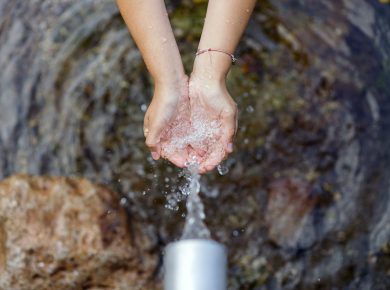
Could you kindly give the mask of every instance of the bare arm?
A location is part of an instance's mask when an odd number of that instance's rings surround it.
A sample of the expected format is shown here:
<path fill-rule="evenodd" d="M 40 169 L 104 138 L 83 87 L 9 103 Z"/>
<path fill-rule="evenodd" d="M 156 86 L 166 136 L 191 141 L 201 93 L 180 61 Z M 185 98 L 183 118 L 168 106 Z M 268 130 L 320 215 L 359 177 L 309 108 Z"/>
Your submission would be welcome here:
<path fill-rule="evenodd" d="M 184 76 L 184 70 L 177 44 L 172 31 L 165 5 L 163 0 L 117 0 L 118 6 L 127 26 L 139 48 L 149 71 L 156 83 L 163 83 L 171 81 L 176 81 L 177 76 Z"/>
<path fill-rule="evenodd" d="M 233 54 L 244 30 L 247 25 L 251 14 L 255 5 L 256 0 L 210 0 L 208 6 L 204 27 L 199 45 L 199 49 L 208 49 L 206 48 L 220 49 Z M 216 52 L 208 52 L 196 58 L 193 71 L 197 73 L 204 73 L 207 69 L 207 73 L 212 72 L 214 77 L 220 80 L 225 77 L 228 72 L 231 65 L 231 59 L 226 55 Z M 212 54 L 212 61 L 211 63 L 208 54 Z"/>
<path fill-rule="evenodd" d="M 210 51 L 197 56 L 194 63 L 193 71 L 191 75 L 189 91 L 190 99 L 193 108 L 199 103 L 208 114 L 208 120 L 220 120 L 222 125 L 221 135 L 217 141 L 210 145 L 206 153 L 203 157 L 198 157 L 201 161 L 200 172 L 203 173 L 211 170 L 221 162 L 227 155 L 233 151 L 233 139 L 237 126 L 237 110 L 236 105 L 229 93 L 226 87 L 226 76 L 230 68 L 232 61 L 228 55 L 218 52 Z M 199 46 L 200 51 L 209 48 L 222 50 L 228 53 L 233 54 L 241 36 L 247 24 L 255 4 L 255 0 L 209 0 L 208 8 L 205 22 Z M 195 148 L 196 152 L 201 152 L 203 148 Z"/>
<path fill-rule="evenodd" d="M 154 95 L 151 103 L 145 115 L 144 124 L 144 131 L 146 139 L 146 145 L 150 148 L 153 159 L 159 159 L 161 155 L 161 135 L 167 127 L 169 122 L 174 118 L 182 96 L 188 96 L 188 80 L 185 74 L 179 51 L 168 17 L 165 5 L 163 0 L 117 0 L 117 4 L 131 34 L 141 52 L 147 67 L 154 81 L 155 85 Z M 176 162 L 172 160 L 177 166 L 183 166 L 182 162 Z"/>

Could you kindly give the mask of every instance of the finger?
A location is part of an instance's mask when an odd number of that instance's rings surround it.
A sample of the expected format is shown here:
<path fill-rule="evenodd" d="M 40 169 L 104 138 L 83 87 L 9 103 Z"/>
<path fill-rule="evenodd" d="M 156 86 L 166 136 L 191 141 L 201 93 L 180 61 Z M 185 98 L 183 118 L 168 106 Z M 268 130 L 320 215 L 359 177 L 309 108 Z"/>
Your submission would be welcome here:
<path fill-rule="evenodd" d="M 146 139 L 149 133 L 149 131 L 148 127 L 144 127 L 144 131 L 143 129 L 144 133 L 144 136 Z"/>
<path fill-rule="evenodd" d="M 224 147 L 224 150 L 229 154 L 233 152 L 234 144 L 233 145 L 234 134 L 233 136 L 228 133 L 221 139 L 221 141 Z M 227 131 L 229 130 L 228 128 Z"/>
<path fill-rule="evenodd" d="M 162 147 L 161 152 L 161 157 L 162 157 L 168 160 L 178 167 L 183 168 L 186 166 L 187 158 L 188 160 L 188 155 L 187 150 L 183 149 L 178 149 L 173 152 L 167 152 L 165 149 L 165 143 L 162 143 L 161 146 Z"/>
<path fill-rule="evenodd" d="M 192 162 L 201 163 L 205 156 L 207 152 L 207 144 L 197 143 L 186 146 L 188 147 L 187 148 L 187 154 L 189 157 L 189 158 L 188 162 Z"/>
<path fill-rule="evenodd" d="M 182 154 L 186 154 L 184 153 L 178 153 L 173 155 L 168 158 L 167 159 L 172 162 L 172 163 L 178 167 L 183 168 L 186 166 L 187 156 Z"/>
<path fill-rule="evenodd" d="M 149 115 L 150 114 L 146 113 L 144 119 L 144 125 L 143 127 L 144 137 L 147 138 L 149 131 Z"/>
<path fill-rule="evenodd" d="M 233 151 L 233 143 L 231 142 L 230 141 L 227 145 L 226 150 L 228 153 L 232 153 Z"/>
<path fill-rule="evenodd" d="M 197 158 L 203 158 L 207 152 L 207 149 L 205 149 L 202 147 L 198 147 L 194 148 L 194 150 L 195 151 L 197 156 L 199 157 Z"/>
<path fill-rule="evenodd" d="M 223 125 L 223 136 L 222 138 L 224 145 L 225 150 L 229 153 L 233 152 L 233 141 L 237 126 L 237 117 L 236 119 L 237 114 L 236 111 L 228 111 L 230 112 L 225 112 L 221 114 L 221 118 Z"/>
<path fill-rule="evenodd" d="M 215 148 L 211 148 L 211 152 L 207 159 L 201 164 L 201 171 L 207 172 L 213 170 L 217 165 L 221 163 L 221 161 L 225 158 L 226 154 L 226 152 L 222 146 L 224 146 L 221 144 L 217 144 L 213 147 Z"/>
<path fill-rule="evenodd" d="M 162 129 L 154 127 L 153 129 L 153 127 L 148 130 L 148 132 L 145 143 L 151 152 L 153 160 L 157 160 L 159 159 L 161 154 L 161 150 L 160 137 Z"/>

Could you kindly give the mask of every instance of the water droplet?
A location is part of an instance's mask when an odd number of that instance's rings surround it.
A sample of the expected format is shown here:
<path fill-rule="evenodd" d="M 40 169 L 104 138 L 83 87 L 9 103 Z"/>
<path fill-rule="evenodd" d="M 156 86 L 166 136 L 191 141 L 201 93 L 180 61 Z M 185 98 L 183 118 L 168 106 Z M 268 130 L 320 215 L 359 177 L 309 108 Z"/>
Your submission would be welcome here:
<path fill-rule="evenodd" d="M 146 104 L 142 104 L 141 107 L 140 106 L 142 112 L 146 112 L 147 108 L 147 105 Z"/>
<path fill-rule="evenodd" d="M 218 188 L 213 188 L 212 190 L 208 190 L 204 191 L 206 195 L 207 196 L 213 198 L 214 198 L 218 197 L 219 193 L 219 192 Z"/>
<path fill-rule="evenodd" d="M 232 234 L 234 237 L 238 237 L 239 235 L 239 231 L 238 230 L 234 230 L 232 233 Z"/>
<path fill-rule="evenodd" d="M 125 206 L 127 203 L 127 199 L 124 197 L 123 196 L 120 200 L 120 204 L 121 206 Z"/>
<path fill-rule="evenodd" d="M 249 113 L 253 113 L 254 111 L 254 107 L 250 105 L 246 108 L 246 111 Z"/>
<path fill-rule="evenodd" d="M 217 169 L 220 175 L 222 175 L 222 176 L 227 174 L 229 171 L 228 167 L 225 165 L 219 164 L 217 167 Z"/>

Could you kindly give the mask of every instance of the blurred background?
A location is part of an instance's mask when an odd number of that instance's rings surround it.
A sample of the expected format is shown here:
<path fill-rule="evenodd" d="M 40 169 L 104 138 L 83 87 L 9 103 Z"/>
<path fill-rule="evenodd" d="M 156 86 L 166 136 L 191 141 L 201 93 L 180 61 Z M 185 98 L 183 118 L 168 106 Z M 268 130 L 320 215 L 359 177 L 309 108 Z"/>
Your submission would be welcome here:
<path fill-rule="evenodd" d="M 236 53 L 240 60 L 229 73 L 228 86 L 239 107 L 239 126 L 234 152 L 222 166 L 223 176 L 216 171 L 202 177 L 202 195 L 206 211 L 206 222 L 214 238 L 229 248 L 229 290 L 302 289 L 390 289 L 390 4 L 385 0 L 310 1 L 306 0 L 260 0 Z M 0 0 L 0 179 L 17 174 L 83 177 L 109 188 L 118 194 L 121 205 L 126 209 L 132 231 L 147 236 L 148 242 L 135 244 L 140 258 L 154 257 L 156 261 L 147 274 L 149 284 L 141 289 L 160 289 L 162 250 L 166 244 L 180 237 L 185 219 L 185 204 L 178 190 L 184 181 L 179 169 L 164 161 L 153 162 L 144 143 L 142 130 L 143 116 L 151 99 L 153 87 L 141 57 L 113 0 L 11 0 Z M 186 69 L 190 72 L 205 16 L 207 0 L 172 0 L 166 2 Z M 105 289 L 107 288 L 77 288 L 68 289 Z"/>

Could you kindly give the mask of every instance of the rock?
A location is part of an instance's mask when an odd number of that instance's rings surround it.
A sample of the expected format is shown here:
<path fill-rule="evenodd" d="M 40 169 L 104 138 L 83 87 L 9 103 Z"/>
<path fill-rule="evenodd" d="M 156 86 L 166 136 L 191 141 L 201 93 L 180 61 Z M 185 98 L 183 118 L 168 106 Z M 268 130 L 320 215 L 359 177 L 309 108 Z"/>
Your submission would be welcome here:
<path fill-rule="evenodd" d="M 150 275 L 156 266 L 158 260 L 146 253 L 141 259 L 137 244 L 148 244 L 142 233 L 132 231 L 129 235 L 127 215 L 119 203 L 117 195 L 103 187 L 95 185 L 84 179 L 56 177 L 31 177 L 19 175 L 0 181 L 0 290 L 7 290 L 100 289 L 144 289 Z M 154 289 L 152 285 L 146 289 Z"/>
<path fill-rule="evenodd" d="M 269 227 L 269 238 L 279 246 L 288 248 L 307 247 L 310 241 L 305 241 L 309 238 L 311 241 L 314 234 L 310 234 L 310 221 L 311 221 L 310 214 L 315 204 L 315 199 L 310 196 L 310 185 L 305 181 L 294 178 L 281 178 L 271 183 L 269 199 L 266 212 L 266 221 Z"/>

